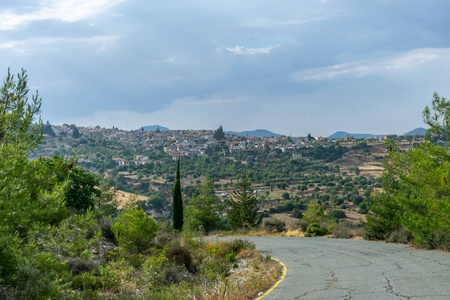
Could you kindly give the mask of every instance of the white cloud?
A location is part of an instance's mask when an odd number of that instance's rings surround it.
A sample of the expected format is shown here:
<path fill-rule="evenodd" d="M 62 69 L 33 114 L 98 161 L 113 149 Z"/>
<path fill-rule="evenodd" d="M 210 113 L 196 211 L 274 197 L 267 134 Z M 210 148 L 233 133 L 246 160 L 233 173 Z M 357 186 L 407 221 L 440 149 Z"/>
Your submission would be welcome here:
<path fill-rule="evenodd" d="M 7 10 L 0 13 L 0 31 L 13 30 L 20 26 L 33 21 L 52 20 L 57 20 L 65 22 L 73 22 L 92 17 L 126 0 L 45 0 L 41 0 L 39 6 L 34 9 L 34 11 L 23 13 L 18 13 L 13 10 Z"/>
<path fill-rule="evenodd" d="M 65 44 L 73 46 L 77 46 L 77 45 L 94 47 L 96 52 L 101 52 L 105 51 L 110 47 L 114 45 L 117 39 L 117 36 L 92 36 L 94 37 L 80 38 L 33 38 L 25 40 L 19 41 L 12 41 L 0 43 L 0 49 L 12 50 L 13 51 L 22 54 L 31 54 L 38 49 L 43 46 L 53 45 L 58 44 Z"/>
<path fill-rule="evenodd" d="M 441 59 L 446 59 L 447 61 L 450 57 L 450 48 L 439 49 L 435 48 L 422 48 L 402 53 L 398 55 L 377 59 L 359 61 L 334 65 L 326 67 L 307 70 L 294 73 L 293 78 L 299 81 L 306 80 L 324 80 L 347 76 L 350 77 L 361 77 L 376 73 L 387 73 L 398 70 L 408 70 L 421 68 L 426 66 L 434 61 Z"/>
<path fill-rule="evenodd" d="M 226 47 L 226 50 L 235 54 L 240 55 L 251 55 L 266 54 L 271 53 L 269 52 L 280 45 L 275 45 L 267 47 L 255 48 L 246 48 L 242 46 L 236 45 L 236 47 L 232 48 L 230 48 Z"/>

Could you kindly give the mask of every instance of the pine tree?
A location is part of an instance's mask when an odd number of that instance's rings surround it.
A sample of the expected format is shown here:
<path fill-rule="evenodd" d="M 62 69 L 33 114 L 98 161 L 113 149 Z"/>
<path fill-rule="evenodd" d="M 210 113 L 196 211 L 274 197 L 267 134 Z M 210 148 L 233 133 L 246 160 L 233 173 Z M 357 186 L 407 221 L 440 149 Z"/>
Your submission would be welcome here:
<path fill-rule="evenodd" d="M 238 182 L 238 188 L 234 190 L 230 200 L 231 209 L 229 212 L 229 221 L 233 228 L 234 229 L 245 227 L 255 227 L 261 224 L 263 215 L 258 215 L 257 211 L 258 211 L 257 197 L 251 189 L 251 184 L 248 179 L 245 171 L 240 182 Z"/>
<path fill-rule="evenodd" d="M 46 121 L 48 122 L 44 125 L 43 126 L 43 134 L 45 134 L 49 135 L 53 137 L 57 136 L 56 135 L 52 128 L 52 127 L 49 121 Z"/>
<path fill-rule="evenodd" d="M 78 127 L 74 127 L 72 135 L 74 139 L 78 139 L 80 136 L 80 134 L 77 128 Z"/>
<path fill-rule="evenodd" d="M 173 228 L 178 231 L 181 231 L 183 226 L 183 206 L 181 189 L 180 178 L 180 159 L 178 159 L 177 168 L 176 178 L 175 183 L 173 197 L 173 203 L 172 207 L 173 211 L 172 213 L 173 223 Z"/>
<path fill-rule="evenodd" d="M 197 186 L 200 193 L 199 195 L 193 195 L 186 210 L 186 226 L 195 231 L 201 229 L 206 235 L 213 230 L 223 228 L 219 212 L 223 210 L 223 206 L 219 198 L 214 193 L 212 180 L 207 180 Z"/>
<path fill-rule="evenodd" d="M 220 125 L 218 129 L 215 132 L 213 137 L 217 140 L 221 140 L 225 139 L 225 133 L 224 133 L 222 125 Z"/>

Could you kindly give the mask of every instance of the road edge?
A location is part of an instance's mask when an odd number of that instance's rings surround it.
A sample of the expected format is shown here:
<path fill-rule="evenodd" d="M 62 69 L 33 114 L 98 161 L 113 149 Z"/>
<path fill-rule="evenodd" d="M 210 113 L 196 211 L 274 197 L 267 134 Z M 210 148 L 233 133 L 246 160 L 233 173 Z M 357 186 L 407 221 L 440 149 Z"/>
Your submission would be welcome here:
<path fill-rule="evenodd" d="M 278 262 L 282 266 L 283 270 L 282 274 L 279 280 L 268 290 L 262 295 L 259 297 L 254 300 L 259 300 L 266 296 L 270 293 L 282 282 L 286 275 L 287 269 L 287 268 L 283 262 L 275 258 L 271 257 L 271 259 Z"/>

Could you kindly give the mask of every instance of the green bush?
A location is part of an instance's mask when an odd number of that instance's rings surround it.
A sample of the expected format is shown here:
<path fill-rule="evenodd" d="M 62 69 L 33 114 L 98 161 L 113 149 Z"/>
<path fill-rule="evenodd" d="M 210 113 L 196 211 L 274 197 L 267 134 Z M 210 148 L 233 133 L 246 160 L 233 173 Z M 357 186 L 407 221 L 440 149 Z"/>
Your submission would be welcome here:
<path fill-rule="evenodd" d="M 130 210 L 119 215 L 115 223 L 112 227 L 112 231 L 114 232 L 117 242 L 118 240 L 119 249 L 134 252 L 142 252 L 148 249 L 153 245 L 158 227 L 157 223 L 153 219 L 153 218 L 146 215 L 145 212 L 140 209 L 130 209 Z"/>
<path fill-rule="evenodd" d="M 292 212 L 291 216 L 295 218 L 301 219 L 303 216 L 303 215 L 300 209 L 296 208 L 292 211 Z"/>
<path fill-rule="evenodd" d="M 306 220 L 300 219 L 302 220 L 299 220 L 297 224 L 299 229 L 303 232 L 306 232 L 307 228 L 310 223 Z"/>
<path fill-rule="evenodd" d="M 330 209 L 327 211 L 327 215 L 330 220 L 337 219 L 347 218 L 346 217 L 346 215 L 344 211 L 337 209 Z"/>
<path fill-rule="evenodd" d="M 328 230 L 326 227 L 322 227 L 320 224 L 316 223 L 312 223 L 310 224 L 309 224 L 304 235 L 306 237 L 310 237 L 321 236 L 326 234 L 330 232 Z"/>
<path fill-rule="evenodd" d="M 407 242 L 412 238 L 401 233 L 402 228 L 407 230 L 412 236 L 415 245 L 426 248 L 446 248 L 442 241 L 447 239 L 445 233 L 450 231 L 450 224 L 448 217 L 450 213 L 450 186 L 447 181 L 450 176 L 450 152 L 445 148 L 428 143 L 422 143 L 417 148 L 412 148 L 407 152 L 402 152 L 394 146 L 384 164 L 385 169 L 382 180 L 383 192 L 375 194 L 373 198 L 374 203 L 371 209 L 374 215 L 368 215 L 365 230 L 365 238 L 373 239 L 403 240 Z"/>

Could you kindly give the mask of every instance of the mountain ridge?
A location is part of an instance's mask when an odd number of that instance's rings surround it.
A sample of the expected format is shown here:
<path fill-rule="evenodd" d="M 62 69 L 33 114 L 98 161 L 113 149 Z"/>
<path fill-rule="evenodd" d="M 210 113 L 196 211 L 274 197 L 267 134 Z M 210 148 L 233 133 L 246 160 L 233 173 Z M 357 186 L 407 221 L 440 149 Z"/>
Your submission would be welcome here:
<path fill-rule="evenodd" d="M 283 135 L 279 134 L 270 131 L 266 129 L 257 129 L 255 130 L 238 132 L 232 131 L 225 131 L 225 133 L 232 134 L 234 134 L 242 136 L 246 136 L 265 137 L 279 137 Z"/>
<path fill-rule="evenodd" d="M 158 125 L 152 125 L 148 126 L 144 126 L 141 128 L 144 128 L 144 131 L 156 131 L 158 127 L 160 130 L 161 131 L 170 131 L 170 129 L 166 127 Z"/>
<path fill-rule="evenodd" d="M 344 131 L 338 131 L 327 137 L 329 138 L 327 139 L 341 139 L 346 137 L 347 136 L 352 136 L 357 139 L 359 138 L 363 138 L 365 139 L 373 137 L 383 137 L 388 134 L 381 134 L 361 133 L 351 133 Z M 413 130 L 412 130 L 400 135 L 400 136 L 404 136 L 411 135 L 413 136 L 417 134 L 423 136 L 427 131 L 425 128 L 419 127 Z"/>

